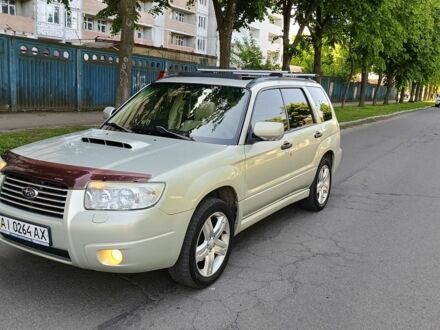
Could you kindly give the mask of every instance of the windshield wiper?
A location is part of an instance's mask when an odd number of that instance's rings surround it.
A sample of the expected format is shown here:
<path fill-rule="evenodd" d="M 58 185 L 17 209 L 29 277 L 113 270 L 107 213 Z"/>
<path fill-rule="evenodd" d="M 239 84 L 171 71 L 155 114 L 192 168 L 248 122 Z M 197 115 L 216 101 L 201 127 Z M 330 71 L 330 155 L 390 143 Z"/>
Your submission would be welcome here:
<path fill-rule="evenodd" d="M 192 141 L 194 141 L 194 139 L 192 137 L 181 134 L 173 131 L 169 130 L 162 126 L 155 126 L 156 129 L 160 132 L 164 133 L 177 137 L 181 139 Z"/>
<path fill-rule="evenodd" d="M 154 135 L 154 133 L 166 134 L 166 135 L 174 137 L 185 140 L 194 141 L 195 141 L 193 138 L 173 131 L 169 130 L 162 126 L 156 126 L 152 127 L 134 127 L 132 128 L 134 133 L 146 134 L 150 134 Z"/>
<path fill-rule="evenodd" d="M 133 133 L 133 131 L 118 124 L 113 122 L 108 122 L 110 123 L 105 123 L 104 125 L 114 128 L 118 129 L 118 130 L 130 133 Z"/>

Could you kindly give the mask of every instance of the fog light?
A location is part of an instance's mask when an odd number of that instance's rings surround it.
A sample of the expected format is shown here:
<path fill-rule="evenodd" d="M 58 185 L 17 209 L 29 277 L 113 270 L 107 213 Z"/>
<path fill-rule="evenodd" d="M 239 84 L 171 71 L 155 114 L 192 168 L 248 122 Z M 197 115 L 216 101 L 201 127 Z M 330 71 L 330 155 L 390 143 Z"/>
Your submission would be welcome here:
<path fill-rule="evenodd" d="M 122 252 L 119 250 L 111 250 L 111 255 L 114 261 L 118 264 L 120 264 L 122 262 L 123 258 Z"/>
<path fill-rule="evenodd" d="M 97 257 L 100 262 L 105 265 L 111 266 L 115 266 L 121 264 L 123 260 L 123 254 L 120 250 L 114 249 L 116 250 L 101 250 L 97 251 Z"/>

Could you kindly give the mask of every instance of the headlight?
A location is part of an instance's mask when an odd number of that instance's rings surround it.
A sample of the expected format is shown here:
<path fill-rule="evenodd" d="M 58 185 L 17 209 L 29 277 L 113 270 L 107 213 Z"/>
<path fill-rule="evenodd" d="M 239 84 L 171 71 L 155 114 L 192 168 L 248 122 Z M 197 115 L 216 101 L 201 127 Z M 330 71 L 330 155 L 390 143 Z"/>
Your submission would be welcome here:
<path fill-rule="evenodd" d="M 0 170 L 2 170 L 5 166 L 6 168 L 7 164 L 0 156 Z"/>
<path fill-rule="evenodd" d="M 91 210 L 131 210 L 147 208 L 156 204 L 162 195 L 165 187 L 165 183 L 132 183 L 114 182 L 92 181 L 87 186 L 85 197 L 85 208 Z"/>

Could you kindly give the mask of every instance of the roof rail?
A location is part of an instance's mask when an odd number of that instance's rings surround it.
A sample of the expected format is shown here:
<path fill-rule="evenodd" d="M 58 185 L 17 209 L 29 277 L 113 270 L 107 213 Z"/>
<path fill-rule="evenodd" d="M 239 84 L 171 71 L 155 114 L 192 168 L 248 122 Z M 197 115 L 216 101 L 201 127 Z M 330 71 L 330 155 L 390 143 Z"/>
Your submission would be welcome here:
<path fill-rule="evenodd" d="M 256 70 L 224 69 L 220 69 L 215 68 L 211 69 L 198 69 L 198 72 L 204 73 L 221 74 L 228 74 L 242 76 L 259 78 L 257 77 L 277 77 L 298 78 L 313 78 L 318 76 L 317 74 L 295 73 L 290 73 L 289 71 L 271 70 Z"/>

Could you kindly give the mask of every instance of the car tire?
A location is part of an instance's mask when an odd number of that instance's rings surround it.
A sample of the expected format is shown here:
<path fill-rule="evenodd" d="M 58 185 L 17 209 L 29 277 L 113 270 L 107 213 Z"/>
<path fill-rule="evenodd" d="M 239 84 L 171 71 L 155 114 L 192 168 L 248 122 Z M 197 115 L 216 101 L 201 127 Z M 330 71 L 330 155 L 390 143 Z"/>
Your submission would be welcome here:
<path fill-rule="evenodd" d="M 300 202 L 300 206 L 305 209 L 311 211 L 318 212 L 324 209 L 327 204 L 328 200 L 330 196 L 332 180 L 332 169 L 331 165 L 332 163 L 330 157 L 325 156 L 320 163 L 314 180 L 310 188 L 310 193 L 308 197 Z"/>
<path fill-rule="evenodd" d="M 184 240 L 180 255 L 175 265 L 169 269 L 169 273 L 174 280 L 179 283 L 192 288 L 203 288 L 208 286 L 215 282 L 220 276 L 224 270 L 228 262 L 232 246 L 231 242 L 234 235 L 234 222 L 231 211 L 225 202 L 219 198 L 208 197 L 196 208 L 188 227 Z"/>

